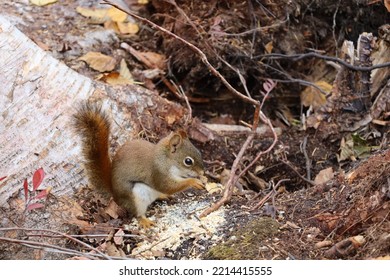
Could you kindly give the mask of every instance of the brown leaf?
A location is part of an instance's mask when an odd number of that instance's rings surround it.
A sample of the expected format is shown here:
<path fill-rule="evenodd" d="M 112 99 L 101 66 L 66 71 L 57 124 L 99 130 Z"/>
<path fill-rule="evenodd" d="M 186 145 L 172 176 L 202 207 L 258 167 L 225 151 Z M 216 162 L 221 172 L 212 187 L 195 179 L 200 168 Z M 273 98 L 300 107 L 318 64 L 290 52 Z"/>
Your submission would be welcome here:
<path fill-rule="evenodd" d="M 123 230 L 121 229 L 119 229 L 115 234 L 113 239 L 115 244 L 119 246 L 122 245 L 123 245 L 123 237 L 125 234 Z"/>
<path fill-rule="evenodd" d="M 272 54 L 273 46 L 273 42 L 271 41 L 269 42 L 265 45 L 265 49 L 266 53 L 270 54 L 271 52 Z"/>
<path fill-rule="evenodd" d="M 333 168 L 331 167 L 324 169 L 319 172 L 315 178 L 314 182 L 315 182 L 316 185 L 323 184 L 334 178 L 334 175 Z"/>
<path fill-rule="evenodd" d="M 166 69 L 166 57 L 163 55 L 153 52 L 141 52 L 129 46 L 128 49 L 131 54 L 137 59 L 143 63 L 148 67 L 154 69 L 152 68 L 157 68 L 162 69 L 160 70 Z"/>
<path fill-rule="evenodd" d="M 119 206 L 112 200 L 111 200 L 108 205 L 105 209 L 105 213 L 109 215 L 111 217 L 115 219 L 117 219 L 119 217 L 119 213 L 118 213 L 120 210 Z"/>
<path fill-rule="evenodd" d="M 106 247 L 107 253 L 109 256 L 124 257 L 125 255 L 125 254 L 122 249 L 118 248 L 117 247 L 113 242 L 106 242 Z"/>

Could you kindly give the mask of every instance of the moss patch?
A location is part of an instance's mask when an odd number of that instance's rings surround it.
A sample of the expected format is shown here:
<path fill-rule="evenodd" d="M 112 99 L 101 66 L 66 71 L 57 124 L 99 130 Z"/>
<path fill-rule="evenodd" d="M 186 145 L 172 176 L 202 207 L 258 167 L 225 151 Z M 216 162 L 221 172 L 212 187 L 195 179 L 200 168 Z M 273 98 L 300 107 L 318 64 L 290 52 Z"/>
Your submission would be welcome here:
<path fill-rule="evenodd" d="M 257 219 L 250 222 L 244 227 L 233 232 L 230 239 L 224 243 L 213 247 L 206 253 L 205 259 L 237 260 L 250 259 L 259 259 L 259 248 L 263 245 L 265 240 L 273 237 L 278 231 L 279 224 L 274 220 L 270 218 L 260 218 L 262 219 Z"/>

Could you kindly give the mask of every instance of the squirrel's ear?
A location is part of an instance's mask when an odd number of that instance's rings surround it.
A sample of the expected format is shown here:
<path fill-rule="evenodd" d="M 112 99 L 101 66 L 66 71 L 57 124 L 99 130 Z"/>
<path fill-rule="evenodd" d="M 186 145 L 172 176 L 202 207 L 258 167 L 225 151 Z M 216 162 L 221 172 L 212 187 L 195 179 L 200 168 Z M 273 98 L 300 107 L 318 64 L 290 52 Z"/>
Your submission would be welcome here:
<path fill-rule="evenodd" d="M 170 151 L 171 153 L 175 153 L 177 149 L 177 148 L 181 146 L 183 142 L 183 137 L 181 132 L 176 132 L 174 133 L 173 133 L 169 140 L 169 145 Z M 185 135 L 186 138 L 186 135 L 184 131 L 183 132 Z"/>

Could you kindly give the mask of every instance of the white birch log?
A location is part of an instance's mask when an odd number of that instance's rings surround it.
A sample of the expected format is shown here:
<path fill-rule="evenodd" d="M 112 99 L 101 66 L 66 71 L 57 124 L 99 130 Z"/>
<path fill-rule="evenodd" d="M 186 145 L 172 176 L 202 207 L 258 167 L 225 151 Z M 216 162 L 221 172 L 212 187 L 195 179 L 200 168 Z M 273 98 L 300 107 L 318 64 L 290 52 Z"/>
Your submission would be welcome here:
<path fill-rule="evenodd" d="M 137 127 L 149 128 L 169 126 L 182 118 L 185 111 L 181 106 L 167 101 L 139 86 L 131 86 L 114 88 L 91 80 L 77 73 L 41 49 L 0 15 L 0 178 L 7 176 L 4 180 L 0 181 L 0 208 L 9 209 L 9 199 L 14 196 L 23 198 L 23 182 L 26 177 L 29 181 L 30 185 L 33 172 L 42 166 L 46 174 L 42 187 L 52 186 L 55 196 L 71 195 L 73 189 L 87 182 L 82 171 L 79 142 L 72 129 L 71 118 L 76 106 L 83 100 L 91 98 L 105 100 L 106 107 L 113 112 L 113 127 L 116 143 L 121 141 L 131 133 L 134 122 L 142 123 Z M 0 217 L 4 213 L 0 211 Z"/>

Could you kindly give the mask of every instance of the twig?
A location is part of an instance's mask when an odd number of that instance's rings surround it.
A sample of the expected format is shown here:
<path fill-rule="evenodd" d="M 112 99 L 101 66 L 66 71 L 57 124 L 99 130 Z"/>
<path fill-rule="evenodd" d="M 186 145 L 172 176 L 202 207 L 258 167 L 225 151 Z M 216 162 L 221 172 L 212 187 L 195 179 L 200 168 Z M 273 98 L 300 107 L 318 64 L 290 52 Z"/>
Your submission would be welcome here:
<path fill-rule="evenodd" d="M 192 108 L 189 102 L 188 98 L 185 93 L 182 87 L 177 85 L 176 84 L 174 81 L 171 81 L 171 82 L 174 86 L 176 89 L 178 94 L 180 95 L 181 99 L 184 99 L 186 103 L 188 111 L 188 117 L 185 121 L 186 126 L 187 125 L 190 124 L 190 123 L 192 119 Z"/>
<path fill-rule="evenodd" d="M 338 11 L 340 6 L 341 0 L 339 0 L 335 11 L 333 15 L 333 22 L 332 29 L 333 39 L 335 43 L 336 55 L 337 56 L 338 52 L 337 54 L 338 49 L 336 35 L 336 19 Z"/>
<path fill-rule="evenodd" d="M 0 228 L 0 231 L 12 231 L 16 230 L 21 231 L 31 231 L 44 232 L 48 232 L 54 234 L 59 235 L 63 237 L 67 238 L 83 246 L 93 251 L 96 251 L 98 254 L 99 255 L 105 259 L 111 259 L 111 257 L 103 253 L 97 249 L 88 244 L 73 237 L 64 233 L 59 232 L 54 230 L 44 229 L 21 228 L 16 227 L 12 228 Z"/>
<path fill-rule="evenodd" d="M 269 84 L 263 84 L 265 91 L 263 102 L 259 105 L 261 106 L 256 106 L 254 122 L 252 129 L 252 133 L 248 137 L 242 147 L 239 153 L 233 163 L 230 175 L 227 183 L 225 189 L 223 196 L 220 200 L 204 211 L 200 215 L 200 217 L 203 217 L 218 209 L 230 199 L 233 192 L 234 187 L 239 178 L 245 174 L 249 169 L 249 168 L 257 162 L 261 155 L 265 154 L 272 150 L 276 143 L 278 139 L 277 135 L 269 119 L 265 117 L 262 113 L 261 108 L 269 94 L 276 85 L 277 84 L 269 81 Z M 257 128 L 259 122 L 259 118 L 268 125 L 273 133 L 274 138 L 273 142 L 267 150 L 259 152 L 255 159 L 237 176 L 236 173 L 238 169 L 239 164 L 247 148 L 252 141 L 254 137 L 255 133 L 254 132 Z"/>
<path fill-rule="evenodd" d="M 239 153 L 233 163 L 231 170 L 230 176 L 227 183 L 226 184 L 225 190 L 222 198 L 207 209 L 200 214 L 200 217 L 204 217 L 220 208 L 223 205 L 230 199 L 236 182 L 238 181 L 239 177 L 235 175 L 238 169 L 240 161 L 244 154 L 247 148 L 253 139 L 255 134 L 251 133 L 246 140 L 241 148 L 240 152 Z"/>
<path fill-rule="evenodd" d="M 279 27 L 288 21 L 288 18 L 284 20 L 268 26 L 259 27 L 239 33 L 228 33 L 220 31 L 212 31 L 212 33 L 223 36 L 243 36 L 248 35 L 255 32 L 262 31 L 266 31 L 270 29 L 277 28 Z"/>
<path fill-rule="evenodd" d="M 177 10 L 186 20 L 197 33 L 199 36 L 199 37 L 203 39 L 202 33 L 198 30 L 197 26 L 193 23 L 188 16 L 184 11 L 184 10 L 180 8 L 177 4 L 175 0 L 163 0 L 166 2 L 174 6 Z M 206 33 L 206 31 L 202 29 L 203 33 Z"/>
<path fill-rule="evenodd" d="M 267 64 L 263 64 L 264 67 L 269 68 L 286 77 L 287 79 L 288 80 L 277 79 L 273 78 L 274 81 L 282 83 L 297 83 L 306 86 L 310 86 L 315 88 L 326 96 L 330 95 L 329 94 L 329 93 L 325 91 L 320 87 L 314 83 L 305 80 L 294 78 L 287 73 L 280 70 L 272 66 Z"/>
<path fill-rule="evenodd" d="M 39 249 L 43 249 L 45 248 L 58 250 L 56 251 L 67 254 L 91 257 L 93 255 L 89 253 L 82 253 L 78 251 L 70 249 L 64 248 L 54 245 L 41 242 L 25 240 L 14 239 L 12 238 L 0 237 L 0 241 L 11 242 L 9 243 L 14 243 L 30 247 L 34 246 L 34 248 Z"/>
<path fill-rule="evenodd" d="M 70 249 L 64 248 L 57 246 L 45 243 L 25 240 L 21 240 L 10 238 L 0 237 L 0 241 L 8 242 L 13 243 L 20 244 L 20 245 L 35 249 L 64 254 L 66 255 L 86 257 L 90 259 L 95 259 L 99 257 L 100 257 L 100 255 L 93 253 L 85 253 Z M 111 259 L 115 259 L 122 260 L 126 259 L 128 260 L 130 258 L 116 257 L 111 257 Z"/>
<path fill-rule="evenodd" d="M 307 136 L 305 136 L 303 142 L 301 144 L 300 148 L 303 154 L 304 154 L 306 165 L 306 171 L 307 179 L 310 180 L 311 180 L 311 161 L 307 153 Z"/>
<path fill-rule="evenodd" d="M 315 186 L 315 182 L 311 180 L 306 179 L 306 178 L 299 173 L 291 163 L 286 160 L 281 160 L 282 164 L 283 163 L 292 169 L 298 176 L 300 178 L 304 181 L 308 183 L 313 186 Z"/>
<path fill-rule="evenodd" d="M 295 60 L 293 61 L 300 60 L 306 58 L 311 58 L 313 57 L 335 62 L 340 64 L 352 70 L 357 71 L 371 71 L 375 69 L 381 68 L 390 67 L 390 62 L 368 66 L 358 66 L 352 65 L 348 63 L 343 60 L 336 57 L 332 57 L 320 54 L 313 52 L 309 53 L 303 54 L 288 55 L 282 54 L 267 54 L 256 56 L 252 59 L 262 58 L 279 59 L 290 59 Z"/>
<path fill-rule="evenodd" d="M 283 182 L 289 181 L 291 179 L 282 179 L 278 181 L 278 182 L 272 189 L 263 199 L 250 209 L 250 211 L 253 211 L 263 206 L 265 202 L 267 202 L 272 196 L 273 201 L 273 205 L 275 204 L 275 200 L 274 202 L 276 192 L 279 185 Z"/>

